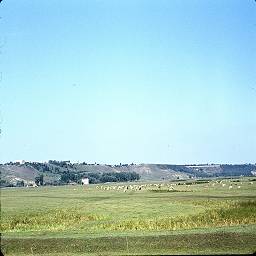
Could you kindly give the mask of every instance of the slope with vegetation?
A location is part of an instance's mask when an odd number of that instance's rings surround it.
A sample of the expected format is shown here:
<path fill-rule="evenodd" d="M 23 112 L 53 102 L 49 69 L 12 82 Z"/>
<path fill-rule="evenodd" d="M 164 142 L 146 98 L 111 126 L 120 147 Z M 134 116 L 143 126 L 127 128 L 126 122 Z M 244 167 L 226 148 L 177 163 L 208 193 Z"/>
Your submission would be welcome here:
<path fill-rule="evenodd" d="M 256 174 L 256 164 L 230 165 L 205 164 L 201 165 L 179 165 L 157 164 L 125 164 L 111 165 L 105 164 L 72 163 L 69 161 L 61 161 L 51 160 L 45 163 L 33 162 L 12 162 L 0 165 L 1 177 L 1 186 L 23 186 L 36 184 L 37 185 L 60 185 L 72 183 L 75 184 L 80 184 L 82 178 L 89 178 L 90 183 L 120 182 L 124 181 L 147 180 L 176 180 L 200 178 L 243 176 L 251 176 Z"/>

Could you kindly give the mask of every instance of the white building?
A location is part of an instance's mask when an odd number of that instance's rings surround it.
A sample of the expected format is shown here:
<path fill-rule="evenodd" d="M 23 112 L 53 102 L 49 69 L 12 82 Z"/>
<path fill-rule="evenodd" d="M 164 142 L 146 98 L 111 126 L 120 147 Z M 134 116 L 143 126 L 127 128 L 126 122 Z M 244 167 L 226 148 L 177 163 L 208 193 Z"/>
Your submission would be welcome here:
<path fill-rule="evenodd" d="M 89 183 L 89 179 L 87 178 L 82 178 L 81 182 L 83 186 L 84 185 L 88 185 Z"/>
<path fill-rule="evenodd" d="M 251 171 L 251 174 L 255 176 L 256 176 L 256 171 Z"/>

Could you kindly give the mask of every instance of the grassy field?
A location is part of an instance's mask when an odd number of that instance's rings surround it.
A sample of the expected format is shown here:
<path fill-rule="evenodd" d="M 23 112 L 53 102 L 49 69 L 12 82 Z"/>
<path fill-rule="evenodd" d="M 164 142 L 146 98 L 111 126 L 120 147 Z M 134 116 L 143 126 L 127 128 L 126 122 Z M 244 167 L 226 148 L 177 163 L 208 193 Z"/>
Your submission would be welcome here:
<path fill-rule="evenodd" d="M 1 247 L 5 255 L 133 255 L 198 254 L 251 253 L 256 251 L 256 183 L 252 177 L 251 178 L 230 179 L 203 181 L 186 181 L 158 183 L 139 183 L 74 186 L 1 189 Z"/>

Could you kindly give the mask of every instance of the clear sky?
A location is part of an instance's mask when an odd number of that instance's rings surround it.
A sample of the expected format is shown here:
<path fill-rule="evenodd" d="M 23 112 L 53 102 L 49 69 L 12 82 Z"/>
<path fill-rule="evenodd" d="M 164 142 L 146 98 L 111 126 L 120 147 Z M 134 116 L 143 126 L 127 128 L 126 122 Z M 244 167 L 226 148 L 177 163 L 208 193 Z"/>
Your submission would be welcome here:
<path fill-rule="evenodd" d="M 68 1 L 47 0 L 43 1 L 25 0 L 4 0 L 0 5 L 0 70 L 2 77 L 0 84 L 0 123 L 1 127 L 0 148 L 0 163 L 20 159 L 38 161 L 53 159 L 105 163 L 171 163 L 176 164 L 199 163 L 256 163 L 256 2 L 252 0 L 176 0 L 79 0 Z"/>

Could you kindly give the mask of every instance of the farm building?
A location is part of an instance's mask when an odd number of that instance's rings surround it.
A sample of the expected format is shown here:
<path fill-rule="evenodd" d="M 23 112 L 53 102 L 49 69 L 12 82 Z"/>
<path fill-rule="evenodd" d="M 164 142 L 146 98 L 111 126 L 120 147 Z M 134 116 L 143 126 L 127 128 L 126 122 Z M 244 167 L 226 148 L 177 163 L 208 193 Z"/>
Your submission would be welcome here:
<path fill-rule="evenodd" d="M 89 183 L 89 179 L 87 178 L 82 178 L 81 182 L 83 186 L 84 185 L 88 185 Z"/>

